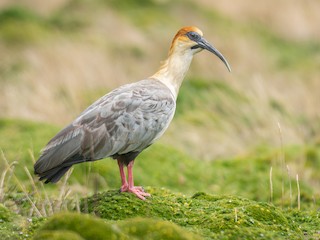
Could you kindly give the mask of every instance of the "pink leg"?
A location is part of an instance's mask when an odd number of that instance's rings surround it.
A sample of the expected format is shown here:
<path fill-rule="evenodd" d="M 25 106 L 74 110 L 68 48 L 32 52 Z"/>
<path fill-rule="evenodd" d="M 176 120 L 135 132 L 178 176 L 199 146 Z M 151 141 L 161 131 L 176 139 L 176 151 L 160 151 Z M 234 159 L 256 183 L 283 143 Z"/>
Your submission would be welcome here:
<path fill-rule="evenodd" d="M 118 162 L 117 160 L 120 172 L 121 179 L 122 185 L 120 189 L 121 193 L 122 192 L 128 191 L 128 185 L 124 171 L 124 167 L 123 163 L 118 160 Z"/>
<path fill-rule="evenodd" d="M 132 192 L 134 194 L 139 198 L 143 200 L 145 200 L 145 197 L 152 196 L 148 193 L 144 192 L 144 191 L 142 187 L 134 186 L 133 171 L 132 171 L 134 163 L 134 161 L 131 161 L 128 165 L 127 167 L 128 171 L 128 192 Z"/>

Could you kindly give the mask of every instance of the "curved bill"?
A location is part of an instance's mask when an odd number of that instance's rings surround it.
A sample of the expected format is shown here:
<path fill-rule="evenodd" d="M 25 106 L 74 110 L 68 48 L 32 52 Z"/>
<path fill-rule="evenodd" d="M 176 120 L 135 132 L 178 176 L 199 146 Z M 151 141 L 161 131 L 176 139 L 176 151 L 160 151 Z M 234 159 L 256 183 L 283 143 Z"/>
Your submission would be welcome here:
<path fill-rule="evenodd" d="M 198 43 L 197 47 L 199 47 L 203 49 L 205 49 L 213 53 L 222 60 L 222 61 L 226 66 L 229 72 L 231 72 L 231 69 L 229 64 L 223 55 L 214 47 L 207 41 L 203 38 L 202 38 L 198 41 L 196 42 Z"/>

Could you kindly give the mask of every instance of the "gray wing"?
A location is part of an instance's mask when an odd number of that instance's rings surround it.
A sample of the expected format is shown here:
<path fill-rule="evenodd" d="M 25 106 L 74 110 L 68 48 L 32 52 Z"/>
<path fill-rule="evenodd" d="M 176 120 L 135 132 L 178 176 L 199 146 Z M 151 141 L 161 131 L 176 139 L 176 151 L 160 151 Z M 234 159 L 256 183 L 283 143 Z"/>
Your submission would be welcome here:
<path fill-rule="evenodd" d="M 168 126 L 172 119 L 175 111 L 175 100 L 170 91 L 165 85 L 156 80 L 144 80 L 136 83 L 125 85 L 113 91 L 101 98 L 84 111 L 80 115 L 74 122 L 61 131 L 48 143 L 34 167 L 36 173 L 41 177 L 41 173 L 46 173 L 52 169 L 57 168 L 66 169 L 59 178 L 68 170 L 71 165 L 81 162 L 97 160 L 105 157 L 133 152 L 139 152 L 151 144 L 162 135 Z M 47 178 L 47 174 L 43 174 L 43 178 Z"/>

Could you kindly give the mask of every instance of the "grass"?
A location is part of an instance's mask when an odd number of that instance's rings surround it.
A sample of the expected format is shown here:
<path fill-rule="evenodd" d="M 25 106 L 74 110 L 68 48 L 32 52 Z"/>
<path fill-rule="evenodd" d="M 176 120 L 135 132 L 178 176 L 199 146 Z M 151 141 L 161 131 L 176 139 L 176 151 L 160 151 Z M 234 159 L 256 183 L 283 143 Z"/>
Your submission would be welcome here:
<path fill-rule="evenodd" d="M 161 25 L 171 23 L 169 22 L 174 19 L 170 17 L 162 18 L 164 12 L 171 11 L 171 7 L 175 3 L 167 2 L 163 2 L 151 0 L 144 0 L 140 2 L 127 1 L 127 0 L 121 2 L 114 0 L 108 2 L 108 5 L 115 9 L 120 13 L 131 21 L 138 26 L 143 27 L 149 27 L 155 24 L 159 24 L 158 19 L 160 18 L 164 19 Z"/>
<path fill-rule="evenodd" d="M 6 157 L 12 161 L 17 161 L 22 166 L 29 166 L 33 163 L 29 151 L 38 156 L 44 142 L 50 141 L 50 136 L 53 136 L 58 130 L 58 128 L 50 125 L 44 124 L 40 127 L 36 125 L 30 121 L 22 121 L 10 119 L 0 119 L 0 130 L 1 136 L 5 136 L 0 139 L 0 143 L 1 149 Z"/>
<path fill-rule="evenodd" d="M 4 9 L 0 13 L 0 33 L 2 40 L 8 45 L 13 45 L 28 44 L 40 39 L 39 37 L 45 35 L 46 30 L 45 29 L 45 21 L 43 18 L 32 11 L 21 7 L 15 6 Z M 22 27 L 26 31 L 20 31 Z"/>
<path fill-rule="evenodd" d="M 26 8 L 18 5 L 16 6 L 14 5 L 7 8 L 0 10 L 0 36 L 2 37 L 2 41 L 8 46 L 16 47 L 21 46 L 27 46 L 30 44 L 36 44 L 37 42 L 41 42 L 47 39 L 53 35 L 57 31 L 63 31 L 67 33 L 74 32 L 84 27 L 85 23 L 78 18 L 74 12 L 76 11 L 72 11 L 72 15 L 69 10 L 67 14 L 66 12 L 68 8 L 62 10 L 49 17 L 45 17 L 41 15 L 29 8 Z M 26 31 L 20 31 L 22 27 Z"/>
<path fill-rule="evenodd" d="M 265 148 L 259 148 L 248 154 L 230 159 L 217 159 L 213 161 L 202 161 L 189 156 L 169 146 L 158 143 L 147 149 L 138 157 L 135 167 L 136 180 L 138 184 L 145 184 L 157 187 L 165 186 L 175 191 L 191 194 L 195 191 L 204 191 L 209 193 L 230 194 L 241 196 L 259 201 L 268 201 L 270 197 L 269 184 L 270 179 L 269 175 L 270 167 L 274 167 L 272 177 L 274 189 L 274 200 L 280 202 L 282 197 L 281 186 L 285 183 L 286 195 L 286 202 L 290 202 L 290 184 L 294 187 L 296 173 L 300 175 L 301 195 L 306 197 L 311 205 L 312 196 L 320 193 L 314 190 L 318 187 L 319 176 L 314 170 L 320 161 L 318 147 L 310 145 L 305 147 L 294 146 L 276 150 Z M 45 124 L 40 125 L 33 122 L 1 119 L 0 124 L 0 134 L 5 137 L 1 139 L 0 145 L 3 152 L 1 163 L 2 172 L 7 171 L 8 165 L 15 161 L 14 171 L 21 182 L 31 182 L 28 174 L 33 172 L 32 166 L 34 161 L 39 155 L 40 150 L 53 135 L 57 133 L 59 128 Z M 74 171 L 69 180 L 71 184 L 88 185 L 87 189 L 105 190 L 109 188 L 113 189 L 119 186 L 118 170 L 115 162 L 109 158 L 89 164 L 82 164 L 75 166 Z M 49 184 L 46 189 L 56 189 L 55 185 Z M 286 160 L 285 165 L 281 160 L 282 155 Z M 290 174 L 287 173 L 287 166 L 290 167 Z M 294 195 L 298 195 L 295 188 Z M 8 164 L 4 163 L 7 158 Z M 90 181 L 86 182 L 89 176 Z M 297 170 L 302 168 L 304 171 Z"/>
<path fill-rule="evenodd" d="M 318 67 L 319 67 L 318 63 L 316 59 L 320 51 L 320 44 L 311 40 L 301 41 L 292 41 L 278 36 L 269 29 L 265 28 L 262 25 L 251 25 L 256 32 L 254 34 L 258 34 L 265 48 L 266 53 L 274 55 L 276 60 L 273 64 L 272 68 L 276 69 L 278 71 L 285 71 L 289 69 L 294 69 L 305 74 L 307 72 Z"/>
<path fill-rule="evenodd" d="M 221 80 L 192 78 L 186 81 L 180 91 L 177 102 L 178 108 L 177 107 L 176 117 L 179 117 L 180 115 L 187 114 L 192 111 L 205 111 L 210 114 L 214 114 L 218 115 L 222 117 L 229 117 L 233 114 L 235 103 L 239 104 L 249 102 L 245 95 L 240 92 Z M 205 101 L 206 105 L 202 106 Z M 228 102 L 229 106 L 224 103 Z"/>

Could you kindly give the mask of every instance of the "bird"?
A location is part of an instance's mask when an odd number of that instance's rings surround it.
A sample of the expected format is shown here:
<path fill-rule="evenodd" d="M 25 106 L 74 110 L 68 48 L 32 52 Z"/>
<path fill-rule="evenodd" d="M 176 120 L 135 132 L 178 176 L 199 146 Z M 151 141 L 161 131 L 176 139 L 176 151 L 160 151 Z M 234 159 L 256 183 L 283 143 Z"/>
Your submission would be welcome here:
<path fill-rule="evenodd" d="M 72 122 L 55 135 L 42 150 L 39 158 L 34 165 L 34 173 L 39 176 L 40 181 L 56 183 L 73 165 L 85 162 L 100 160 L 108 157 L 116 160 L 120 171 L 121 183 L 120 192 L 129 192 L 144 200 L 151 195 L 145 191 L 143 187 L 134 185 L 133 167 L 136 157 L 145 149 L 151 145 L 162 136 L 168 127 L 175 113 L 177 96 L 183 80 L 188 70 L 194 55 L 204 50 L 211 52 L 219 58 L 231 73 L 231 68 L 225 57 L 203 37 L 203 33 L 198 27 L 188 26 L 180 29 L 175 35 L 170 46 L 168 55 L 166 60 L 162 62 L 157 72 L 150 77 L 136 82 L 123 85 L 106 94 L 96 101 L 86 109 Z M 127 168 L 127 177 L 124 169 Z"/>

